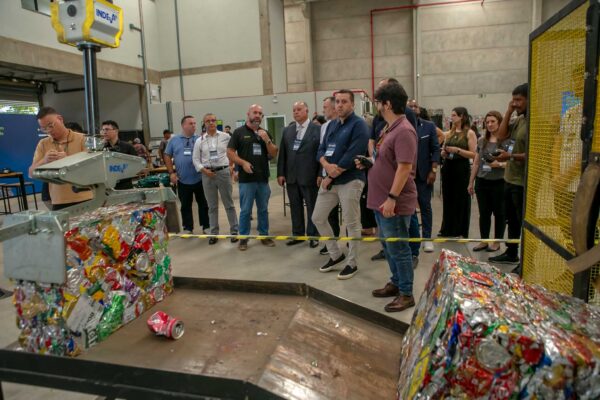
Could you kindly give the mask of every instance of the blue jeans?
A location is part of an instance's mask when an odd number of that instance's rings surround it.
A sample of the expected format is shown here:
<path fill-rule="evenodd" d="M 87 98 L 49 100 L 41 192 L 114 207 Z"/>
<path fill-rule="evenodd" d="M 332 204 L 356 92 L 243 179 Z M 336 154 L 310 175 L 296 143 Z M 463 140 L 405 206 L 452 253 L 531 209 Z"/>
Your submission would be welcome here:
<path fill-rule="evenodd" d="M 251 182 L 249 183 L 239 183 L 240 205 L 239 234 L 246 235 L 250 234 L 251 223 L 250 220 L 254 201 L 256 201 L 258 222 L 257 228 L 259 235 L 268 235 L 269 230 L 268 211 L 268 204 L 271 192 L 268 182 Z"/>
<path fill-rule="evenodd" d="M 408 296 L 412 296 L 413 280 L 412 255 L 408 242 L 382 242 L 387 261 L 392 275 L 390 280 L 398 288 L 401 295 Z M 384 238 L 394 237 L 409 238 L 409 227 L 411 216 L 396 216 L 389 218 L 385 218 L 379 211 L 375 211 L 375 216 L 379 230 L 379 237 Z"/>
<path fill-rule="evenodd" d="M 411 238 L 420 238 L 419 225 L 418 217 L 416 212 L 410 217 L 409 236 Z M 421 246 L 420 242 L 409 242 L 410 247 L 412 256 L 418 257 L 419 255 L 420 246 Z"/>

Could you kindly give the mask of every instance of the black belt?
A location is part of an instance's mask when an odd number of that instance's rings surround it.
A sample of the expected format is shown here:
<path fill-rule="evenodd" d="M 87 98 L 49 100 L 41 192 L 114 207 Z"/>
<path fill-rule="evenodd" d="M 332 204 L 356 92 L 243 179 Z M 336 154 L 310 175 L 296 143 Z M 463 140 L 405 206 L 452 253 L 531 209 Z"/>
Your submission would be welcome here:
<path fill-rule="evenodd" d="M 227 168 L 230 166 L 226 165 L 228 166 L 213 167 L 207 168 L 210 170 L 214 172 L 216 172 Z"/>

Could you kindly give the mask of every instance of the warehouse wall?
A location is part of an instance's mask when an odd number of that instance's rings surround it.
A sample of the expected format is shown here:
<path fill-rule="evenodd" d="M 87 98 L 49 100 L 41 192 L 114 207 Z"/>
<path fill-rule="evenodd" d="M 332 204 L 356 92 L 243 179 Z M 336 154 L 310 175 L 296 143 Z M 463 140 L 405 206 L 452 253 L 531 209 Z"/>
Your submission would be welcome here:
<path fill-rule="evenodd" d="M 371 83 L 370 9 L 408 5 L 409 1 L 397 1 L 379 0 L 367 2 L 355 0 L 330 0 L 332 1 L 314 3 L 312 8 L 314 56 L 315 60 L 315 87 L 319 90 L 332 89 L 344 87 L 362 89 L 370 91 Z M 410 9 L 390 12 L 374 14 L 374 28 L 375 80 L 378 81 L 385 77 L 394 76 L 403 84 L 408 92 L 412 92 L 413 56 L 412 14 Z"/>
<path fill-rule="evenodd" d="M 259 6 L 259 0 L 225 0 L 214 2 L 187 0 L 178 0 L 177 5 L 179 24 L 179 42 L 184 85 L 184 100 L 193 100 L 220 97 L 252 95 L 259 95 L 263 93 L 261 40 Z M 180 88 L 179 67 L 177 49 L 177 34 L 175 20 L 175 3 L 171 0 L 157 0 L 157 6 L 160 14 L 159 43 L 162 60 L 161 68 L 163 72 L 162 85 L 163 101 L 181 101 L 182 97 Z"/>
<path fill-rule="evenodd" d="M 116 121 L 122 130 L 138 130 L 142 129 L 142 120 L 140 104 L 140 86 L 132 84 L 102 80 L 98 80 L 99 104 L 99 122 L 109 119 Z M 47 92 L 43 97 L 43 104 L 54 108 L 61 113 L 66 121 L 78 122 L 85 128 L 84 120 L 85 118 L 84 91 L 65 93 L 53 93 L 53 89 L 48 87 Z M 61 88 L 65 89 L 84 86 L 82 80 L 75 80 L 61 83 Z"/>
<path fill-rule="evenodd" d="M 490 0 L 439 6 L 424 6 L 437 0 L 422 0 L 414 2 L 423 6 L 413 10 L 397 10 L 374 13 L 374 66 L 375 84 L 383 77 L 394 76 L 403 84 L 410 96 L 416 97 L 429 108 L 443 109 L 447 115 L 454 106 L 465 105 L 474 115 L 483 114 L 492 109 L 504 109 L 513 87 L 527 80 L 528 36 L 537 23 L 545 20 L 570 1 L 566 0 Z M 413 2 L 401 1 L 322 0 L 310 3 L 309 10 L 293 1 L 285 1 L 286 43 L 289 91 L 303 91 L 311 87 L 310 74 L 314 71 L 314 90 L 328 90 L 344 87 L 364 89 L 371 93 L 371 80 L 370 9 L 406 6 Z"/>
<path fill-rule="evenodd" d="M 528 0 L 508 0 L 504 1 L 486 1 L 482 7 L 479 3 L 423 8 L 418 10 L 418 22 L 420 30 L 419 75 L 419 99 L 430 108 L 443 109 L 448 114 L 452 107 L 460 105 L 467 107 L 472 114 L 484 114 L 490 109 L 504 110 L 512 89 L 517 85 L 527 81 L 528 59 L 528 35 L 531 30 L 532 2 Z"/>
<path fill-rule="evenodd" d="M 271 50 L 271 61 L 273 88 L 273 93 L 280 93 L 287 92 L 286 50 L 285 43 L 285 28 L 284 9 L 282 0 L 269 0 L 269 31 Z"/>

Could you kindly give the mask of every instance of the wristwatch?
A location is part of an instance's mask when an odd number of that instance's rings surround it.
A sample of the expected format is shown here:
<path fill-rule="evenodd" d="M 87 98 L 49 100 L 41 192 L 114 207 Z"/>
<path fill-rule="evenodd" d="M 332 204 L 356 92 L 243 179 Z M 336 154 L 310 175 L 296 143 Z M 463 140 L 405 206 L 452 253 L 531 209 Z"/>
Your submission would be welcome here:
<path fill-rule="evenodd" d="M 389 194 L 388 192 L 388 197 L 394 200 L 398 200 L 398 197 L 400 196 L 396 195 L 395 195 L 390 192 Z"/>

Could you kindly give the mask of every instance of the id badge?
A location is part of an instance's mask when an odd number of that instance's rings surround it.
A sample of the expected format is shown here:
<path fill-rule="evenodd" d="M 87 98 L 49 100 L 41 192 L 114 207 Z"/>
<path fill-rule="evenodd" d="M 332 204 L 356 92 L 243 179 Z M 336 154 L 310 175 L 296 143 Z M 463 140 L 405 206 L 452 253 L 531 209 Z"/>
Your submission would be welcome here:
<path fill-rule="evenodd" d="M 258 143 L 253 143 L 253 154 L 254 156 L 258 156 L 262 155 L 262 148 L 260 144 Z"/>
<path fill-rule="evenodd" d="M 488 164 L 484 164 L 482 167 L 482 170 L 485 172 L 490 172 L 492 171 L 492 167 Z"/>
<path fill-rule="evenodd" d="M 299 149 L 301 142 L 301 140 L 297 139 L 295 139 L 293 145 L 293 151 L 297 151 Z"/>
<path fill-rule="evenodd" d="M 217 150 L 209 150 L 209 157 L 210 161 L 217 161 L 218 159 Z"/>
<path fill-rule="evenodd" d="M 184 148 L 183 153 L 184 156 L 192 156 L 192 149 L 190 148 Z"/>
<path fill-rule="evenodd" d="M 334 153 L 336 145 L 334 144 L 329 144 L 325 153 L 325 156 L 332 156 Z"/>

